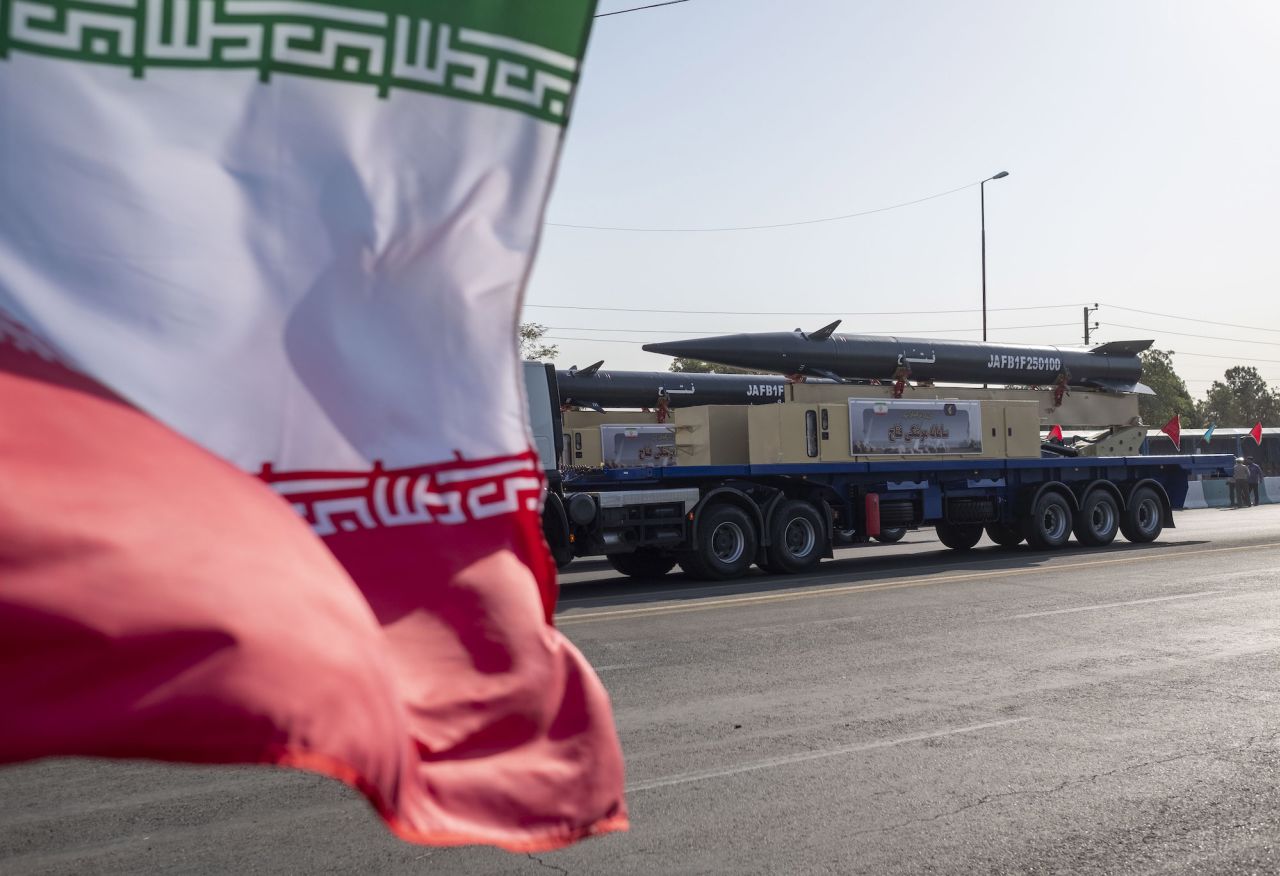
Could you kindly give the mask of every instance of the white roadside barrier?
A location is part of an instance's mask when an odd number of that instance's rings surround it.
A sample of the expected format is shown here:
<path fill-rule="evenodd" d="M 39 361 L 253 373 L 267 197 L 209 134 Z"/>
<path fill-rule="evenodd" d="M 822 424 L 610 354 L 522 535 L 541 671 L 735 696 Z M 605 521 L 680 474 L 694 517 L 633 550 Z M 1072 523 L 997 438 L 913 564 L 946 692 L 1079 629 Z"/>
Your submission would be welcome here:
<path fill-rule="evenodd" d="M 1232 506 L 1230 483 L 1225 479 L 1212 479 L 1200 481 L 1193 481 L 1188 484 L 1188 490 L 1184 505 L 1184 509 L 1199 509 L 1213 507 L 1228 507 Z M 1263 480 L 1260 498 L 1263 504 L 1280 503 L 1280 477 L 1267 477 Z"/>
<path fill-rule="evenodd" d="M 1280 477 L 1264 477 L 1263 482 L 1262 499 L 1263 503 L 1269 503 L 1280 502 Z"/>
<path fill-rule="evenodd" d="M 1202 481 L 1191 481 L 1188 485 L 1188 489 L 1184 504 L 1184 509 L 1201 509 L 1209 507 L 1207 503 Z"/>

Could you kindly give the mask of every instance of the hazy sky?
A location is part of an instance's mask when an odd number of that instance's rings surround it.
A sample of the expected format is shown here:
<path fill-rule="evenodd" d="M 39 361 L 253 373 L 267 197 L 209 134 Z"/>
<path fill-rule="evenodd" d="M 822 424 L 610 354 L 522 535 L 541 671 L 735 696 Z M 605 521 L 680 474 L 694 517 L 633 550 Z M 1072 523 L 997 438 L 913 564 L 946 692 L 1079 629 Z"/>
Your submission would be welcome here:
<path fill-rule="evenodd" d="M 988 302 L 991 340 L 1053 344 L 1081 344 L 1083 303 L 1100 303 L 1098 341 L 1155 337 L 1197 397 L 1229 366 L 1247 362 L 1280 387 L 1280 0 L 1091 0 L 1066 3 L 927 0 L 694 0 L 596 21 L 548 219 L 552 223 L 661 228 L 716 227 L 781 223 L 874 209 L 951 190 L 1008 169 L 1010 177 L 987 184 Z M 852 219 L 789 228 L 730 232 L 626 232 L 547 227 L 523 316 L 551 327 L 562 367 L 606 359 L 606 367 L 663 370 L 671 360 L 641 351 L 637 342 L 727 332 L 808 329 L 842 317 L 842 330 L 980 339 L 979 190 L 975 187 L 924 203 Z M 556 309 L 533 305 L 730 312 L 722 315 Z M 601 0 L 602 13 L 645 1 Z"/>

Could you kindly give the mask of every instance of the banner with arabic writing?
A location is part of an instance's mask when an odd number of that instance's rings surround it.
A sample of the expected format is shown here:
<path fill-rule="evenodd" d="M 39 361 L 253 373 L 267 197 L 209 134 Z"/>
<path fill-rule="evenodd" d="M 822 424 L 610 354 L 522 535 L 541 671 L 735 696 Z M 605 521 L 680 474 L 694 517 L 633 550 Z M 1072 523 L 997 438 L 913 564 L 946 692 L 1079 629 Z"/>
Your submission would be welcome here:
<path fill-rule="evenodd" d="M 982 452 L 981 404 L 976 401 L 894 401 L 849 399 L 851 455 L 888 454 L 892 455 L 960 453 L 977 454 Z"/>

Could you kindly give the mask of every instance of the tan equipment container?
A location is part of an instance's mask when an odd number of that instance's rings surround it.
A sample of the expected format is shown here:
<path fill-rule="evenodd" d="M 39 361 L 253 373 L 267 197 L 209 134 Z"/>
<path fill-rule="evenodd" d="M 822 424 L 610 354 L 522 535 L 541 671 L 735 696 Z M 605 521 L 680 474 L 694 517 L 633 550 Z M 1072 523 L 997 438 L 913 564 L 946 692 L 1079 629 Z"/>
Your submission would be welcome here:
<path fill-rule="evenodd" d="M 842 403 L 762 405 L 748 408 L 749 463 L 754 464 L 782 464 L 825 462 L 1017 458 L 1040 458 L 1040 430 L 1035 401 L 935 399 L 889 400 L 848 398 Z M 851 433 L 856 423 L 859 434 Z"/>
<path fill-rule="evenodd" d="M 745 465 L 749 461 L 748 412 L 754 406 L 740 405 L 682 407 L 675 433 L 678 466 Z"/>
<path fill-rule="evenodd" d="M 570 466 L 597 468 L 604 464 L 603 441 L 601 427 L 616 425 L 648 425 L 657 423 L 657 415 L 650 411 L 618 411 L 570 410 L 562 412 L 562 426 L 565 440 L 563 445 L 565 457 L 563 464 Z M 672 424 L 673 412 L 668 412 L 668 425 Z"/>

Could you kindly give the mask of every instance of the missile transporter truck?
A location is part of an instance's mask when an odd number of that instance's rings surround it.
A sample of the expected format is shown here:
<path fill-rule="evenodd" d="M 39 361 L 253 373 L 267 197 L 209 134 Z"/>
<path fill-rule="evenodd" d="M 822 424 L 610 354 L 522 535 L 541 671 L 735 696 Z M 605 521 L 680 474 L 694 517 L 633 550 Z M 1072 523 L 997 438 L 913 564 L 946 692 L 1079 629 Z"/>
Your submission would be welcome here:
<path fill-rule="evenodd" d="M 616 570 L 635 577 L 659 577 L 677 566 L 692 578 L 722 580 L 743 576 L 754 564 L 771 573 L 804 573 L 844 545 L 874 537 L 883 529 L 933 527 L 944 546 L 969 550 L 986 534 L 996 545 L 1052 550 L 1074 538 L 1082 546 L 1105 547 L 1120 535 L 1132 542 L 1152 542 L 1182 507 L 1190 476 L 1224 476 L 1234 461 L 1229 455 L 1151 456 L 1136 452 L 1144 439 L 1133 394 L 1076 387 L 1065 397 L 1053 388 L 1020 390 L 949 386 L 787 383 L 777 404 L 699 405 L 672 410 L 662 423 L 652 412 L 562 411 L 555 369 L 531 362 L 525 367 L 535 434 L 550 480 L 544 530 L 557 562 L 603 554 Z M 1071 448 L 1042 442 L 1042 424 L 1058 422 L 1075 429 L 1105 423 L 1092 442 Z"/>

